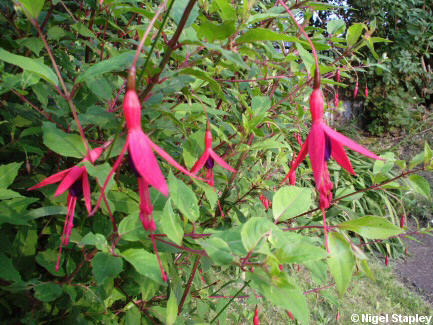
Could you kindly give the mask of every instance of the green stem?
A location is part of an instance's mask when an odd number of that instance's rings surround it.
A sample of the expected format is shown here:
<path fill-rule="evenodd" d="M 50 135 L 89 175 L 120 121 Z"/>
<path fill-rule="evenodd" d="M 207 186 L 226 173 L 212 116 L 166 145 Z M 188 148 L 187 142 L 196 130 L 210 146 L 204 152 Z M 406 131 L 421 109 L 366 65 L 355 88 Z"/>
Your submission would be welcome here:
<path fill-rule="evenodd" d="M 210 323 L 213 323 L 220 315 L 229 305 L 244 289 L 245 287 L 249 285 L 250 280 L 246 282 L 245 283 L 241 289 L 237 292 L 236 293 L 227 303 L 218 313 L 211 321 Z"/>
<path fill-rule="evenodd" d="M 137 83 L 139 83 L 143 75 L 149 61 L 154 49 L 157 42 L 159 38 L 162 33 L 163 28 L 169 16 L 169 14 L 173 5 L 175 1 L 176 0 L 173 0 L 170 4 L 164 17 L 160 28 L 151 46 L 151 48 L 149 52 L 145 62 L 138 78 Z"/>

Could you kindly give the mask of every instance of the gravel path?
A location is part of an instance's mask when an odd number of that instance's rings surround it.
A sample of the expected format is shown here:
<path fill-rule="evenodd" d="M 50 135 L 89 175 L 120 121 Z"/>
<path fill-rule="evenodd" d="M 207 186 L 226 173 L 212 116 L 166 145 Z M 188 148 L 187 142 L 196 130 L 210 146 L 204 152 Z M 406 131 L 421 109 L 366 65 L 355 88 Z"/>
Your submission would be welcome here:
<path fill-rule="evenodd" d="M 409 252 L 409 256 L 404 261 L 400 262 L 395 266 L 394 270 L 397 274 L 407 286 L 421 294 L 429 303 L 433 305 L 433 236 L 422 234 L 413 236 L 421 243 L 408 239 L 404 239 L 407 245 Z"/>

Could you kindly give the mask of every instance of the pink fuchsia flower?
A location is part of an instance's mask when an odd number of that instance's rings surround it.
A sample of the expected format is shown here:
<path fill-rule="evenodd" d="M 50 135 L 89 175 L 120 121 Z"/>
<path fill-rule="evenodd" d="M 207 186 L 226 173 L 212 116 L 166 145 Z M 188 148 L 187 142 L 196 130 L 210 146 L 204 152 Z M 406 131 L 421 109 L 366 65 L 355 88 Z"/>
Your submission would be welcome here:
<path fill-rule="evenodd" d="M 287 311 L 287 313 L 290 319 L 293 321 L 295 320 L 295 318 L 292 312 L 291 311 Z"/>
<path fill-rule="evenodd" d="M 400 220 L 400 227 L 403 228 L 405 227 L 406 221 L 406 215 L 403 214 Z"/>
<path fill-rule="evenodd" d="M 337 107 L 339 106 L 339 99 L 338 90 L 336 90 L 334 101 L 334 106 Z"/>
<path fill-rule="evenodd" d="M 213 140 L 211 131 L 207 129 L 205 137 L 205 151 L 192 168 L 191 171 L 192 174 L 195 175 L 205 166 L 207 170 L 207 174 L 206 178 L 210 186 L 214 186 L 214 175 L 213 168 L 215 162 L 224 168 L 232 172 L 236 171 L 227 163 L 214 152 L 212 148 L 212 144 Z"/>
<path fill-rule="evenodd" d="M 322 193 L 327 193 L 332 187 L 330 183 L 329 173 L 327 163 L 331 156 L 344 168 L 352 174 L 356 175 L 349 159 L 344 149 L 346 147 L 368 157 L 375 159 L 381 159 L 372 152 L 336 131 L 330 128 L 324 121 L 324 103 L 322 94 L 320 88 L 313 90 L 310 100 L 310 107 L 313 123 L 310 132 L 288 174 L 286 180 L 295 173 L 297 168 L 309 152 L 317 189 Z M 328 208 L 330 205 L 326 205 L 321 208 Z"/>
<path fill-rule="evenodd" d="M 194 177 L 191 173 L 180 165 L 167 153 L 161 148 L 152 142 L 148 136 L 143 132 L 141 124 L 141 105 L 135 90 L 129 87 L 124 100 L 124 112 L 128 130 L 128 134 L 126 143 L 121 153 L 104 185 L 104 191 L 111 177 L 119 166 L 127 149 L 129 153 L 130 163 L 132 169 L 138 177 L 140 200 L 140 218 L 145 229 L 152 232 L 156 230 L 156 226 L 153 216 L 153 208 L 150 195 L 150 186 L 152 186 L 164 195 L 168 197 L 169 192 L 167 183 L 156 158 L 153 151 L 156 152 L 170 164 L 187 175 Z M 97 206 L 99 206 L 102 197 L 101 195 Z M 134 81 L 131 85 L 135 85 Z"/>
<path fill-rule="evenodd" d="M 310 109 L 312 117 L 312 126 L 310 132 L 288 174 L 283 182 L 289 179 L 295 181 L 294 175 L 297 168 L 309 152 L 316 186 L 320 195 L 320 207 L 323 213 L 325 237 L 327 249 L 329 252 L 325 209 L 328 209 L 332 201 L 332 191 L 333 185 L 331 181 L 327 163 L 332 156 L 342 167 L 352 174 L 356 175 L 349 159 L 343 147 L 346 147 L 368 157 L 375 159 L 380 159 L 380 158 L 359 144 L 330 128 L 324 121 L 324 101 L 320 86 L 314 88 L 310 100 Z"/>
<path fill-rule="evenodd" d="M 254 320 L 253 318 L 254 325 L 260 325 L 260 320 L 258 308 L 256 308 L 255 313 Z"/>
<path fill-rule="evenodd" d="M 294 135 L 295 138 L 300 146 L 304 145 L 303 144 L 301 135 L 299 133 L 295 132 Z"/>
<path fill-rule="evenodd" d="M 389 264 L 389 257 L 387 254 L 385 260 L 385 265 L 388 266 Z"/>
<path fill-rule="evenodd" d="M 369 94 L 368 91 L 368 86 L 366 83 L 365 94 L 365 95 L 367 99 Z"/>
<path fill-rule="evenodd" d="M 267 212 L 269 208 L 270 204 L 268 203 L 270 203 L 268 199 L 262 194 L 261 196 L 260 194 L 260 199 L 264 206 L 265 207 L 265 211 Z"/>
<path fill-rule="evenodd" d="M 357 81 L 355 86 L 354 93 L 354 98 L 356 98 L 358 94 L 358 81 Z"/>
<path fill-rule="evenodd" d="M 67 199 L 68 207 L 68 211 L 64 226 L 57 264 L 56 265 L 56 271 L 58 271 L 60 267 L 60 262 L 63 246 L 68 246 L 73 226 L 74 218 L 77 199 L 84 195 L 85 204 L 88 211 L 90 213 L 92 209 L 91 198 L 91 193 L 87 170 L 85 166 L 74 166 L 74 167 L 64 170 L 47 178 L 38 184 L 28 189 L 29 190 L 33 190 L 52 184 L 59 182 L 60 183 L 53 197 L 56 197 L 69 190 Z M 105 149 L 111 142 L 107 142 L 104 146 L 92 150 L 81 162 L 89 161 L 93 164 L 101 155 Z"/>
<path fill-rule="evenodd" d="M 337 82 L 340 82 L 341 78 L 340 66 L 339 68 L 338 66 L 336 77 Z"/>

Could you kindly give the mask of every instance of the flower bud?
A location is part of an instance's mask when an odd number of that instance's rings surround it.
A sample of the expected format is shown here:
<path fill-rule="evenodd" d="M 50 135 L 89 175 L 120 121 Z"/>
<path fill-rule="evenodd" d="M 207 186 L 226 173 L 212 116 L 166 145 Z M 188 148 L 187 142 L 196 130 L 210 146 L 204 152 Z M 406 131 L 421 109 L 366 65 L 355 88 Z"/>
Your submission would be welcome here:
<path fill-rule="evenodd" d="M 358 94 L 358 83 L 357 81 L 355 86 L 354 93 L 354 98 L 356 98 Z"/>
<path fill-rule="evenodd" d="M 256 308 L 255 315 L 253 321 L 254 321 L 254 325 L 260 325 L 260 320 L 259 315 L 258 308 Z"/>

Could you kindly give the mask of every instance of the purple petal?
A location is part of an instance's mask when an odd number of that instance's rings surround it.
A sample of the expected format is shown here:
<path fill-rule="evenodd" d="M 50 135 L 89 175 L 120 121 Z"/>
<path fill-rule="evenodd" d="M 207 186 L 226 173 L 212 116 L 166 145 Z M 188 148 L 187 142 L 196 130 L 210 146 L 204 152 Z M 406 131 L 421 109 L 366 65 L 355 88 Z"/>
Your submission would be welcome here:
<path fill-rule="evenodd" d="M 328 126 L 326 124 L 322 123 L 324 132 L 334 140 L 354 151 L 355 151 L 365 156 L 378 160 L 383 160 L 383 159 L 379 157 L 354 141 L 347 137 L 334 130 Z"/>

